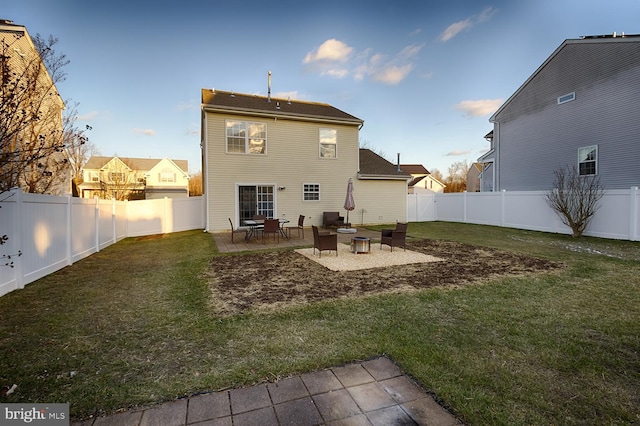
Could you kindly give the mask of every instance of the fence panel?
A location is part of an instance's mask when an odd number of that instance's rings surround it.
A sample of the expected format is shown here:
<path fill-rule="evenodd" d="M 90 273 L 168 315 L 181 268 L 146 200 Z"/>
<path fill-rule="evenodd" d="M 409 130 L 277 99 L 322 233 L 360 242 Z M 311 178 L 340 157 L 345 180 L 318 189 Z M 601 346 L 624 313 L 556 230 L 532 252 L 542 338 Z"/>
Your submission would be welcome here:
<path fill-rule="evenodd" d="M 20 259 L 21 267 L 25 283 L 34 281 L 68 265 L 67 261 L 69 236 L 68 229 L 68 211 L 69 201 L 68 197 L 60 197 L 32 194 L 22 194 L 22 201 L 20 205 L 21 225 L 19 231 L 22 255 Z M 27 255 L 32 252 L 36 255 Z"/>
<path fill-rule="evenodd" d="M 484 193 L 465 193 L 465 201 L 466 211 L 465 216 L 468 223 L 500 226 L 502 222 L 501 196 L 504 196 L 500 193 L 486 192 Z"/>
<path fill-rule="evenodd" d="M 204 208 L 203 197 L 184 198 L 177 202 L 167 199 L 121 202 L 95 199 L 91 200 L 35 194 L 26 194 L 19 191 L 0 194 L 0 232 L 9 234 L 7 243 L 0 246 L 0 256 L 22 252 L 21 257 L 13 257 L 14 267 L 4 266 L 9 260 L 0 258 L 0 296 L 19 288 L 90 255 L 126 237 L 137 236 L 204 228 Z"/>

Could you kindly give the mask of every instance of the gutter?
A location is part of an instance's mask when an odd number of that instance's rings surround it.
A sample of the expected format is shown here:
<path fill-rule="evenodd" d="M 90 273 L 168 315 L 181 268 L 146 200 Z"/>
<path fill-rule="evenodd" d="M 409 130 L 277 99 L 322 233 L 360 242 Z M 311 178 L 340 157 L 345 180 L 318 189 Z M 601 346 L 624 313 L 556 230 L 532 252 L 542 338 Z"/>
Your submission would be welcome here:
<path fill-rule="evenodd" d="M 213 113 L 220 113 L 242 115 L 257 117 L 280 119 L 285 119 L 310 122 L 318 122 L 349 125 L 359 125 L 359 130 L 365 124 L 362 120 L 354 120 L 334 118 L 323 116 L 311 116 L 295 114 L 290 114 L 267 112 L 262 112 L 254 110 L 235 108 L 219 108 L 208 106 L 204 106 L 202 111 Z"/>

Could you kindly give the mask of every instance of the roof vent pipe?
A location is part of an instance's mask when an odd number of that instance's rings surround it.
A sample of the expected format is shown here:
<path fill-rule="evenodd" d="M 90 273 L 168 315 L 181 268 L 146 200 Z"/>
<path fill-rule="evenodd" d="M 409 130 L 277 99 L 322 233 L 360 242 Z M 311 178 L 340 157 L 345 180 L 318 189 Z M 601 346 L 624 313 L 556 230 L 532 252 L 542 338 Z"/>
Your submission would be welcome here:
<path fill-rule="evenodd" d="M 267 102 L 271 103 L 271 75 L 272 75 L 271 71 L 268 71 L 268 95 Z"/>
<path fill-rule="evenodd" d="M 397 171 L 400 172 L 401 172 L 400 163 L 400 153 L 397 153 Z"/>

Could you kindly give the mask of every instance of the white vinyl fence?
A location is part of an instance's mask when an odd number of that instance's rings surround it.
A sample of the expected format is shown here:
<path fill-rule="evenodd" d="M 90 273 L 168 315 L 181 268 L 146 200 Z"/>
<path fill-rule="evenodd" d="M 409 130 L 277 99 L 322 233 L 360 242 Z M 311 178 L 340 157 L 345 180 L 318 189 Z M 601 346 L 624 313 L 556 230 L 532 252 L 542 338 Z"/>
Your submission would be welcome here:
<path fill-rule="evenodd" d="M 490 225 L 556 233 L 571 234 L 570 228 L 562 223 L 556 212 L 547 205 L 544 191 L 501 192 L 410 194 L 407 203 L 408 221 L 446 221 Z M 605 238 L 638 241 L 640 225 L 639 209 L 640 193 L 636 186 L 627 190 L 607 190 L 599 203 L 599 207 L 584 235 Z"/>
<path fill-rule="evenodd" d="M 170 198 L 124 202 L 112 200 L 86 199 L 23 193 L 19 190 L 0 194 L 0 236 L 7 234 L 8 240 L 0 248 L 0 296 L 19 288 L 101 250 L 123 238 L 183 231 L 204 228 L 204 197 Z M 13 261 L 13 267 L 4 265 Z M 15 256 L 19 251 L 22 256 Z"/>
<path fill-rule="evenodd" d="M 205 228 L 204 197 L 197 197 L 123 202 L 30 194 L 15 191 L 0 195 L 0 236 L 6 234 L 9 240 L 0 247 L 0 256 L 12 255 L 12 259 L 0 258 L 0 296 L 10 292 L 101 250 L 124 238 Z M 546 204 L 544 192 L 503 192 L 492 193 L 412 194 L 407 197 L 407 221 L 447 221 L 490 225 L 548 232 L 570 234 L 570 229 L 562 223 L 556 213 Z M 640 240 L 639 191 L 635 187 L 628 190 L 608 190 L 600 202 L 600 207 L 585 234 L 591 236 L 615 239 Z M 14 267 L 1 266 L 8 262 L 14 262 Z M 19 257 L 13 256 L 19 252 L 23 254 Z"/>

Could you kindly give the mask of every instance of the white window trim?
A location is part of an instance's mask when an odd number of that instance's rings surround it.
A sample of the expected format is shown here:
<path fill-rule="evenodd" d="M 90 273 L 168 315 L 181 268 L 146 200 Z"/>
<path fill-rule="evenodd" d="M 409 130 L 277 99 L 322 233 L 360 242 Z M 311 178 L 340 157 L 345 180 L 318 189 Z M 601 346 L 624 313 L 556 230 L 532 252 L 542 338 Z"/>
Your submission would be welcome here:
<path fill-rule="evenodd" d="M 236 120 L 232 119 L 225 120 L 224 133 L 225 152 L 228 154 L 245 155 L 267 155 L 268 151 L 268 130 L 267 123 L 255 121 Z M 227 130 L 227 123 L 231 121 L 232 122 L 240 122 L 245 124 L 245 137 L 244 135 L 245 143 L 245 148 L 244 152 L 229 151 L 228 137 Z M 265 148 L 264 153 L 251 153 L 249 148 L 250 148 L 249 126 L 252 124 L 259 124 L 264 126 L 264 130 L 265 136 L 264 140 L 265 142 Z"/>
<path fill-rule="evenodd" d="M 319 158 L 324 159 L 337 159 L 338 157 L 338 134 L 337 129 L 329 128 L 319 128 L 318 133 L 318 142 L 319 140 L 318 149 L 319 149 L 318 154 Z M 323 130 L 327 130 L 334 131 L 335 133 L 335 142 L 331 143 L 322 142 L 321 134 Z M 324 145 L 333 145 L 335 148 L 335 156 L 331 157 L 326 157 L 322 155 L 322 146 Z"/>
<path fill-rule="evenodd" d="M 321 187 L 319 183 L 314 183 L 306 182 L 302 184 L 302 201 L 305 202 L 319 202 L 321 199 Z M 308 185 L 316 185 L 318 189 L 317 192 L 318 198 L 316 199 L 305 199 L 305 195 L 308 194 L 315 194 L 315 192 L 305 191 L 305 186 L 307 186 Z"/>
<path fill-rule="evenodd" d="M 557 104 L 559 105 L 567 103 L 575 100 L 576 97 L 575 92 L 570 92 L 557 98 Z"/>
<path fill-rule="evenodd" d="M 597 176 L 598 174 L 598 160 L 599 154 L 598 145 L 588 145 L 590 146 L 579 147 L 578 150 L 578 175 L 581 176 Z M 585 149 L 592 150 L 590 149 L 595 149 L 595 173 L 593 174 L 586 174 L 584 175 L 580 174 L 580 164 L 581 164 L 587 161 L 581 161 L 580 158 L 580 151 Z"/>

